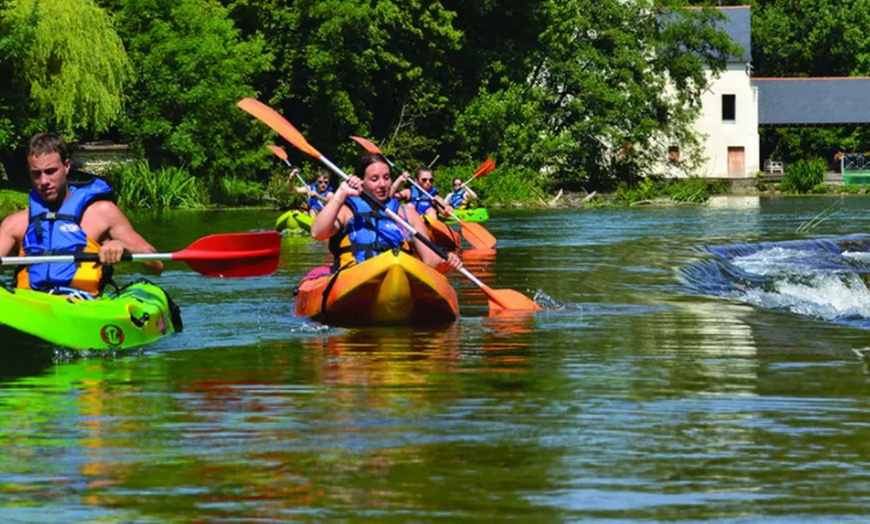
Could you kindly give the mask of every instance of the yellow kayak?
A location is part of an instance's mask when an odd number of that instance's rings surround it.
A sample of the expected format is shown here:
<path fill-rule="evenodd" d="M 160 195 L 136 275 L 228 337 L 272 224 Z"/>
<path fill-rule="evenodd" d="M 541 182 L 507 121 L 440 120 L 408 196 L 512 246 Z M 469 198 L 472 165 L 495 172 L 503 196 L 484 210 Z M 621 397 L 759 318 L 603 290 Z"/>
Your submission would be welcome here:
<path fill-rule="evenodd" d="M 296 294 L 296 314 L 324 324 L 346 327 L 367 326 L 428 325 L 446 324 L 455 321 L 459 314 L 457 293 L 445 276 L 410 254 L 390 251 L 332 274 L 325 268 L 315 269 L 298 284 Z"/>

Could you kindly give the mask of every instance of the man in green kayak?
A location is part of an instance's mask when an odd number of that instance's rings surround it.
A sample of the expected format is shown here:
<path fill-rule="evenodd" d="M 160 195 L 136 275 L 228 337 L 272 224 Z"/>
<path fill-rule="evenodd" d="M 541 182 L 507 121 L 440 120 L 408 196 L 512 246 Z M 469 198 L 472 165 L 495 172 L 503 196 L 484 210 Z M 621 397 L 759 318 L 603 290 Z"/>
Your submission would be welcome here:
<path fill-rule="evenodd" d="M 30 194 L 28 208 L 8 216 L 0 225 L 0 256 L 8 256 L 17 245 L 22 256 L 73 254 L 83 252 L 99 253 L 99 263 L 52 263 L 32 264 L 18 270 L 15 278 L 17 287 L 49 292 L 83 291 L 97 296 L 110 275 L 102 268 L 119 262 L 124 253 L 156 253 L 155 248 L 136 232 L 127 218 L 111 200 L 112 189 L 104 180 L 97 178 L 86 184 L 72 184 L 66 179 L 71 167 L 67 146 L 59 136 L 49 133 L 40 133 L 30 139 L 27 151 L 28 169 L 33 188 Z M 142 262 L 148 272 L 160 274 L 164 268 L 161 261 Z"/>

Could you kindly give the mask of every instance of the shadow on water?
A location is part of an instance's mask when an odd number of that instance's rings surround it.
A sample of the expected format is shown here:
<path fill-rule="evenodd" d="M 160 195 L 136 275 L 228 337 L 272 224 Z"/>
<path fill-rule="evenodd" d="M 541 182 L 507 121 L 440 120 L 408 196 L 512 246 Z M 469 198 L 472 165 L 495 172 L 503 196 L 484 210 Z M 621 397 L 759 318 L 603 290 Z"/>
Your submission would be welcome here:
<path fill-rule="evenodd" d="M 827 321 L 870 329 L 870 294 L 867 287 L 870 271 L 870 236 L 855 235 L 845 237 L 709 246 L 698 249 L 702 258 L 686 265 L 681 271 L 683 283 L 696 293 L 728 298 L 770 310 L 786 311 Z"/>
<path fill-rule="evenodd" d="M 55 353 L 52 347 L 36 338 L 19 333 L 5 327 L 0 327 L 0 337 L 3 341 L 0 351 L 0 383 L 17 380 L 22 377 L 36 375 L 46 372 L 53 365 Z"/>

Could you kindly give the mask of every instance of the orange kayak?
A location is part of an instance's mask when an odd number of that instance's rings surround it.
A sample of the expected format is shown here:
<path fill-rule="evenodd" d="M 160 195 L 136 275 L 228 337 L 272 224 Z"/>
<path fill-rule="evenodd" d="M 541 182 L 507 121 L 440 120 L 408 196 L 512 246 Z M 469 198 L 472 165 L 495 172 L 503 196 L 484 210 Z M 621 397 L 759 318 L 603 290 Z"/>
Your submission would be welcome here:
<path fill-rule="evenodd" d="M 428 216 L 424 216 L 424 222 L 427 226 L 430 239 L 438 246 L 448 251 L 454 251 L 461 246 L 461 240 L 459 234 L 449 226 L 440 220 L 432 218 Z"/>
<path fill-rule="evenodd" d="M 459 315 L 457 293 L 445 276 L 413 256 L 403 252 L 394 253 L 390 250 L 364 262 L 344 269 L 334 274 L 327 274 L 319 268 L 313 271 L 297 285 L 295 314 L 325 324 L 344 327 L 414 325 L 434 325 L 452 323 Z"/>

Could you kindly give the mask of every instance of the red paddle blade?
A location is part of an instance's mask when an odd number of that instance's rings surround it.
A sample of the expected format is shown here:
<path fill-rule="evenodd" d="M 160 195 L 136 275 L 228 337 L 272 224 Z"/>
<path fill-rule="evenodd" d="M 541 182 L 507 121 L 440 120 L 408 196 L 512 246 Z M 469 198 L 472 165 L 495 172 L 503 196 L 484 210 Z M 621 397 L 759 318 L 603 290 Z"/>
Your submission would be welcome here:
<path fill-rule="evenodd" d="M 280 135 L 297 148 L 317 159 L 322 158 L 320 152 L 310 145 L 301 133 L 291 124 L 273 109 L 266 105 L 252 98 L 245 98 L 236 103 L 239 107 L 261 121 L 274 130 Z"/>
<path fill-rule="evenodd" d="M 531 299 L 514 290 L 508 289 L 502 289 L 498 290 L 487 287 L 481 288 L 487 296 L 490 313 L 494 313 L 503 310 L 507 310 L 538 311 L 543 309 Z"/>
<path fill-rule="evenodd" d="M 185 261 L 190 268 L 205 276 L 226 278 L 259 276 L 271 274 L 277 269 L 280 252 L 281 234 L 272 232 L 216 234 L 201 238 L 182 250 L 172 254 L 172 260 Z"/>
<path fill-rule="evenodd" d="M 476 223 L 463 222 L 459 222 L 463 236 L 474 248 L 491 248 L 495 247 L 497 240 L 494 236 L 481 225 Z"/>
<path fill-rule="evenodd" d="M 370 153 L 383 155 L 382 151 L 372 142 L 364 138 L 357 136 L 350 136 L 351 139 L 355 141 L 363 147 L 366 151 Z"/>
<path fill-rule="evenodd" d="M 266 145 L 276 156 L 282 160 L 286 161 L 288 158 L 286 151 L 282 148 L 278 146 L 272 145 Z"/>

